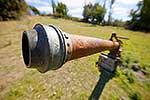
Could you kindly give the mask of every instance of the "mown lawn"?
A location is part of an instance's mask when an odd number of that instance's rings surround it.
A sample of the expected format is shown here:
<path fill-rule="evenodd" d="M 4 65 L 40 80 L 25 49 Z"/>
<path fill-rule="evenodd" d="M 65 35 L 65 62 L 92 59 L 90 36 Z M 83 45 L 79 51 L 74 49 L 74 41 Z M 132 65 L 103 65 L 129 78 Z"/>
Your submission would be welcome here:
<path fill-rule="evenodd" d="M 118 68 L 116 73 L 116 77 L 109 81 L 105 87 L 100 100 L 122 100 L 123 98 L 127 99 L 137 100 L 141 99 L 142 100 L 149 100 L 150 96 L 150 51 L 150 34 L 146 33 L 130 31 L 122 28 L 117 27 L 105 26 L 92 26 L 94 25 L 79 22 L 75 22 L 70 20 L 61 19 L 57 19 L 49 17 L 30 17 L 28 16 L 19 21 L 14 21 L 0 22 L 0 100 L 61 100 L 87 100 L 91 93 L 99 78 L 99 72 L 95 65 L 96 60 L 97 61 L 99 54 L 97 54 L 90 56 L 78 59 L 68 62 L 59 69 L 55 71 L 50 71 L 44 74 L 39 73 L 36 69 L 27 69 L 24 64 L 22 59 L 21 52 L 21 45 L 22 31 L 30 29 L 37 23 L 47 24 L 52 24 L 60 27 L 64 31 L 72 34 L 76 34 L 94 37 L 105 39 L 109 39 L 112 32 L 118 33 L 118 35 L 123 36 L 130 38 L 131 39 L 127 41 L 123 40 L 124 44 L 122 56 L 123 62 L 128 68 L 124 69 Z M 146 71 L 146 76 L 139 72 L 134 72 L 131 69 L 132 64 L 136 62 L 139 64 L 140 68 Z"/>

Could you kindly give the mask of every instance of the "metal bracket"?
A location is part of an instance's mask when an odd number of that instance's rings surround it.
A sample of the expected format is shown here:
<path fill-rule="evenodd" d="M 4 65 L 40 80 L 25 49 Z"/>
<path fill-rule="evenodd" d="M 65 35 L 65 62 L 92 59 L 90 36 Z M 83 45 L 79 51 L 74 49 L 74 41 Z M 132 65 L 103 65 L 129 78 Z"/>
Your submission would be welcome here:
<path fill-rule="evenodd" d="M 119 65 L 122 48 L 121 50 L 121 44 L 123 44 L 123 42 L 119 39 L 127 39 L 128 41 L 128 38 L 119 36 L 116 35 L 116 33 L 112 33 L 111 38 L 108 40 L 113 41 L 119 42 L 119 46 L 120 45 L 118 48 L 111 50 L 108 54 L 104 54 L 102 53 L 99 57 L 99 59 L 97 63 L 96 63 L 98 66 L 99 71 L 101 72 L 99 80 L 96 85 L 89 99 L 90 100 L 99 100 L 99 96 L 100 97 L 103 90 L 107 82 L 114 77 L 114 74 L 118 65 Z"/>
<path fill-rule="evenodd" d="M 122 49 L 121 48 L 121 44 L 123 44 L 123 42 L 119 39 L 124 39 L 128 40 L 128 38 L 120 36 L 116 36 L 118 35 L 114 32 L 113 32 L 109 40 L 114 41 L 120 42 L 118 43 L 120 44 L 119 48 L 116 49 L 111 51 L 110 52 L 108 55 L 102 53 L 99 58 L 98 65 L 99 69 L 103 69 L 109 72 L 114 72 L 119 63 L 118 63 L 120 60 L 121 53 Z"/>
<path fill-rule="evenodd" d="M 117 58 L 112 58 L 108 55 L 102 53 L 99 58 L 98 65 L 98 66 L 101 72 L 101 69 L 105 70 L 112 73 L 115 72 L 116 68 L 118 64 L 119 59 Z"/>
<path fill-rule="evenodd" d="M 118 39 L 122 39 L 129 40 L 129 38 L 122 36 L 116 36 L 118 35 L 114 32 L 113 32 L 110 39 L 109 40 L 113 41 L 113 38 L 117 39 L 115 40 L 119 42 L 120 40 Z"/>

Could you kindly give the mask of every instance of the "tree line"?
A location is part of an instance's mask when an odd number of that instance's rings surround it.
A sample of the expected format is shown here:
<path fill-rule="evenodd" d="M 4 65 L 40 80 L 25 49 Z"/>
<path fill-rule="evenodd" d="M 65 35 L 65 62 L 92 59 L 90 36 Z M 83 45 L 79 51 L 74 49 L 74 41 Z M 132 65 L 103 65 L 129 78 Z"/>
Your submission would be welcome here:
<path fill-rule="evenodd" d="M 139 1 L 137 5 L 137 9 L 135 10 L 132 9 L 130 13 L 131 20 L 130 20 L 125 23 L 124 23 L 120 20 L 112 20 L 112 16 L 113 12 L 112 11 L 112 7 L 115 2 L 115 0 L 103 0 L 103 5 L 98 4 L 100 3 L 90 4 L 92 3 L 86 4 L 84 5 L 83 16 L 83 17 L 82 21 L 87 22 L 93 24 L 111 25 L 116 26 L 122 26 L 126 25 L 127 28 L 135 30 L 143 30 L 150 31 L 150 0 L 147 0 Z M 27 5 L 25 1 L 23 0 L 0 0 L 0 20 L 4 20 L 17 19 L 24 15 L 25 14 L 27 14 L 30 9 L 35 15 L 41 15 L 40 11 L 35 7 L 30 5 Z M 68 18 L 72 19 L 72 17 L 68 15 L 68 11 L 69 11 L 66 5 L 61 2 L 55 3 L 54 0 L 51 0 L 51 2 L 53 13 L 54 14 L 50 14 L 55 17 Z M 109 7 L 108 20 L 105 20 L 104 18 L 108 9 L 104 8 L 109 1 Z"/>
<path fill-rule="evenodd" d="M 132 17 L 130 21 L 127 22 L 128 27 L 129 29 L 138 30 L 146 31 L 150 31 L 150 0 L 142 0 L 144 1 L 139 1 L 137 5 L 137 9 L 135 10 L 132 9 L 130 13 L 131 18 Z"/>
<path fill-rule="evenodd" d="M 24 15 L 24 13 L 25 15 L 28 9 L 28 7 L 25 1 L 23 0 L 0 0 L 0 20 L 4 20 L 17 19 Z"/>

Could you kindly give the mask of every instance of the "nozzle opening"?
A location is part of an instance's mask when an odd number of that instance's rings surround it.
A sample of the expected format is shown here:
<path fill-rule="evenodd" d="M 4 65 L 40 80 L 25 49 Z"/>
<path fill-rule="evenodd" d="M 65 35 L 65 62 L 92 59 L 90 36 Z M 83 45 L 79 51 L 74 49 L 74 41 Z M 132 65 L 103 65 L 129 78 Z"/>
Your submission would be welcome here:
<path fill-rule="evenodd" d="M 30 61 L 30 51 L 28 50 L 30 50 L 29 46 L 29 42 L 28 37 L 25 33 L 23 33 L 22 42 L 22 48 L 23 58 L 26 65 L 27 67 L 29 65 Z"/>

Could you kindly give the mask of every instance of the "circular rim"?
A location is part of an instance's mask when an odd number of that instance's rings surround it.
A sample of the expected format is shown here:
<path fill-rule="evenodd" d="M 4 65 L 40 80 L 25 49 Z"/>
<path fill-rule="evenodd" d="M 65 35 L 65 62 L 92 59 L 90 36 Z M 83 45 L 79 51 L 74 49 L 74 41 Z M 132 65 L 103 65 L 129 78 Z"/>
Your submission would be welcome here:
<path fill-rule="evenodd" d="M 30 67 L 31 61 L 31 54 L 29 42 L 28 36 L 26 31 L 23 32 L 22 41 L 22 50 L 23 58 L 24 62 L 27 67 Z"/>

